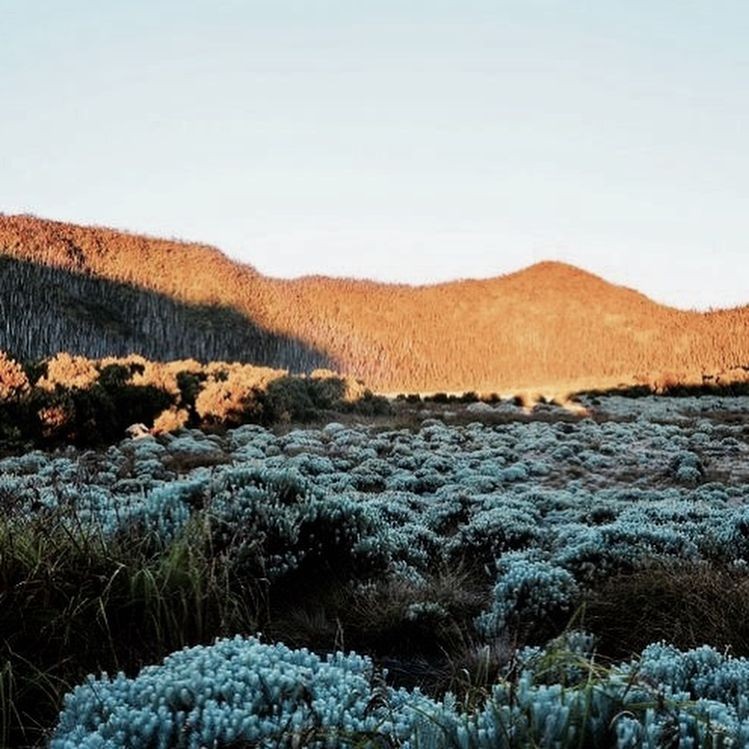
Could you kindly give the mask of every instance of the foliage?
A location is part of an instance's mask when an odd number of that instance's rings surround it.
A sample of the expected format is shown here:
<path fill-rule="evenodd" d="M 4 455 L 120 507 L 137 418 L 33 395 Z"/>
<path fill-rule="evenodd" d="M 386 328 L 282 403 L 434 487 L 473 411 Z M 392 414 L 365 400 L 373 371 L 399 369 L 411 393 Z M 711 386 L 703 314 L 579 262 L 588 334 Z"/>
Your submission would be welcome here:
<path fill-rule="evenodd" d="M 552 632 L 559 627 L 560 618 L 571 614 L 572 604 L 578 599 L 579 589 L 574 577 L 570 572 L 547 561 L 534 559 L 532 554 L 516 552 L 503 556 L 499 564 L 499 574 L 494 591 L 495 602 L 491 610 L 479 618 L 478 625 L 481 631 L 490 636 L 501 632 L 518 620 L 532 621 L 540 630 L 547 619 L 556 620 L 556 627 L 550 627 Z"/>
<path fill-rule="evenodd" d="M 137 749 L 177 746 L 194 749 L 206 746 L 234 746 L 241 744 L 264 747 L 327 747 L 347 744 L 354 736 L 378 733 L 395 737 L 409 732 L 405 716 L 387 709 L 377 698 L 371 662 L 358 656 L 338 653 L 323 660 L 306 650 L 291 650 L 281 645 L 266 645 L 254 639 L 223 640 L 210 647 L 198 647 L 170 655 L 159 668 L 146 668 L 132 681 L 122 675 L 112 678 L 91 679 L 66 698 L 65 707 L 50 749 L 94 749 L 103 746 Z"/>
<path fill-rule="evenodd" d="M 327 652 L 351 646 L 390 666 L 393 685 L 428 687 L 430 697 L 409 693 L 406 720 L 423 746 L 482 746 L 515 725 L 518 739 L 545 745 L 540 719 L 560 744 L 613 746 L 619 731 L 626 747 L 677 727 L 697 741 L 707 713 L 738 736 L 744 717 L 729 695 L 695 695 L 695 700 L 716 700 L 725 706 L 685 705 L 683 684 L 668 691 L 644 680 L 640 703 L 617 702 L 616 684 L 630 676 L 628 654 L 661 637 L 692 647 L 702 631 L 718 649 L 731 644 L 739 654 L 749 654 L 749 640 L 739 621 L 745 619 L 749 536 L 745 468 L 748 449 L 742 420 L 749 407 L 743 399 L 669 400 L 669 409 L 639 398 L 636 416 L 572 420 L 526 417 L 497 424 L 474 422 L 450 426 L 434 418 L 402 428 L 331 423 L 322 428 L 272 430 L 255 423 L 214 433 L 193 429 L 123 441 L 101 450 L 24 451 L 0 459 L 0 743 L 18 747 L 37 742 L 51 722 L 62 693 L 102 669 L 130 675 L 182 647 L 263 631 L 270 638 Z M 541 644 L 567 626 L 572 618 L 592 628 L 609 655 L 616 632 L 631 632 L 614 678 L 576 656 L 577 671 L 589 674 L 593 688 L 559 675 L 539 677 L 535 665 L 525 681 L 513 645 Z M 108 361 L 95 388 L 143 387 L 161 371 L 163 387 L 181 391 L 175 374 L 133 360 L 125 370 Z M 196 382 L 228 382 L 232 368 L 183 363 L 177 372 L 200 372 Z M 612 721 L 604 701 L 632 712 L 636 723 Z M 726 605 L 736 625 L 716 626 L 715 610 Z M 698 467 L 699 481 L 684 482 L 679 467 Z M 670 624 L 659 602 L 685 613 Z M 575 728 L 569 736 L 554 720 L 564 714 Z M 602 723 L 586 722 L 588 705 L 600 710 Z M 453 702 L 439 696 L 445 683 L 457 691 Z M 466 663 L 469 684 L 460 683 L 460 659 Z M 595 738 L 604 723 L 612 729 Z"/>
<path fill-rule="evenodd" d="M 243 744 L 266 747 L 400 746 L 410 749 L 461 747 L 484 749 L 507 747 L 616 747 L 623 749 L 657 746 L 744 746 L 749 739 L 749 709 L 745 694 L 749 686 L 749 661 L 727 657 L 708 647 L 686 652 L 658 644 L 647 647 L 638 660 L 603 668 L 586 651 L 591 641 L 575 633 L 548 648 L 520 651 L 515 674 L 507 674 L 492 687 L 483 705 L 465 712 L 450 694 L 440 703 L 421 695 L 374 684 L 372 664 L 359 656 L 337 653 L 323 660 L 309 652 L 237 638 L 177 653 L 167 658 L 161 666 L 145 668 L 134 680 L 123 676 L 91 678 L 68 696 L 50 749 L 181 747 L 228 747 Z"/>
<path fill-rule="evenodd" d="M 576 268 L 558 263 L 542 263 L 507 277 L 412 288 L 352 280 L 308 277 L 291 281 L 270 278 L 234 262 L 212 247 L 133 235 L 98 227 L 83 227 L 26 216 L 0 216 L 0 318 L 14 322 L 0 330 L 0 346 L 25 359 L 46 357 L 63 350 L 95 358 L 132 352 L 162 360 L 186 358 L 249 362 L 300 372 L 332 366 L 347 375 L 361 378 L 378 391 L 463 392 L 468 389 L 492 390 L 555 383 L 562 388 L 575 381 L 611 383 L 630 382 L 636 373 L 658 393 L 683 384 L 701 386 L 706 375 L 737 382 L 746 394 L 749 345 L 747 308 L 701 313 L 669 309 Z"/>
<path fill-rule="evenodd" d="M 314 373 L 310 376 L 292 376 L 284 371 L 246 365 L 212 363 L 205 366 L 193 361 L 151 362 L 137 356 L 115 359 L 92 360 L 63 353 L 31 367 L 40 371 L 33 387 L 20 365 L 0 352 L 0 438 L 34 441 L 38 444 L 72 443 L 86 445 L 110 443 L 123 437 L 129 426 L 142 423 L 157 433 L 175 431 L 187 426 L 223 427 L 251 422 L 269 425 L 279 422 L 308 421 L 331 409 L 367 414 L 388 412 L 388 402 L 328 371 Z"/>

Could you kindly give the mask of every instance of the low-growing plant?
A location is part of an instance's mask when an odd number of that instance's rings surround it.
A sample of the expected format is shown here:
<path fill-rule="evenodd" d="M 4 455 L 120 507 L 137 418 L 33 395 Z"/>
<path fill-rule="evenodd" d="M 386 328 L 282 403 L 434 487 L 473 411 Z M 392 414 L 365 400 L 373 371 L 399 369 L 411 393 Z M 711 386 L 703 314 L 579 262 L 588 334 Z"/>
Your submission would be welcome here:
<path fill-rule="evenodd" d="M 305 650 L 291 650 L 282 645 L 265 645 L 255 639 L 236 638 L 172 654 L 159 666 L 144 669 L 134 678 L 102 676 L 79 685 L 67 698 L 50 749 L 92 749 L 103 745 L 116 749 L 147 749 L 153 746 L 189 748 L 242 746 L 307 747 L 318 749 L 331 746 L 398 747 L 409 749 L 519 749 L 531 746 L 566 749 L 574 747 L 636 749 L 643 746 L 743 746 L 749 734 L 749 723 L 743 691 L 749 684 L 749 663 L 706 648 L 685 652 L 659 644 L 646 648 L 638 659 L 610 665 L 602 664 L 591 650 L 591 637 L 574 631 L 543 649 L 522 650 L 499 676 L 484 699 L 476 704 L 458 702 L 451 694 L 438 702 L 416 691 L 390 688 L 365 657 L 336 653 L 323 660 Z"/>
<path fill-rule="evenodd" d="M 444 732 L 416 734 L 441 746 L 493 740 L 509 726 L 528 742 L 544 743 L 530 728 L 535 716 L 569 714 L 578 722 L 573 745 L 605 739 L 578 732 L 585 716 L 574 712 L 595 693 L 609 689 L 608 670 L 590 676 L 591 692 L 545 668 L 523 683 L 517 654 L 530 642 L 540 644 L 575 621 L 600 634 L 599 654 L 624 659 L 656 639 L 672 639 L 687 648 L 703 635 L 744 653 L 743 570 L 749 560 L 749 516 L 741 470 L 746 453 L 742 424 L 706 416 L 680 417 L 685 408 L 741 415 L 744 403 L 625 402 L 643 416 L 565 420 L 507 413 L 502 423 L 482 421 L 474 414 L 454 426 L 434 418 L 366 425 L 353 415 L 305 429 L 294 423 L 273 431 L 255 424 L 207 432 L 188 427 L 177 433 L 127 440 L 100 450 L 23 451 L 0 461 L 0 638 L 2 729 L 13 748 L 41 741 L 63 692 L 90 672 L 124 670 L 129 677 L 175 648 L 258 631 L 320 654 L 351 647 L 371 654 L 396 686 L 421 686 L 431 701 L 415 700 L 446 725 Z M 634 747 L 650 731 L 664 731 L 656 700 L 656 722 L 629 704 L 638 721 L 620 729 Z M 702 740 L 680 696 L 662 694 L 676 723 Z M 175 372 L 197 371 L 202 364 L 181 363 L 162 378 L 173 397 L 180 398 Z M 507 700 L 522 687 L 531 696 L 523 709 L 509 709 Z M 706 468 L 700 482 L 685 482 L 681 467 Z M 562 746 L 567 739 L 553 718 L 549 735 Z M 206 379 L 226 371 L 228 383 L 232 369 L 206 366 Z M 555 691 L 560 684 L 574 702 L 558 702 Z M 677 656 L 659 657 L 659 663 L 695 663 Z M 126 373 L 113 368 L 103 379 L 119 382 Z M 394 738 L 367 734 L 360 741 L 388 742 Z M 731 625 L 717 617 L 720 605 L 729 612 Z M 501 720 L 481 712 L 488 704 Z M 642 699 L 652 706 L 654 698 L 652 689 Z M 443 694 L 456 692 L 452 708 Z M 156 376 L 143 364 L 143 377 Z M 605 738 L 617 742 L 618 729 Z"/>

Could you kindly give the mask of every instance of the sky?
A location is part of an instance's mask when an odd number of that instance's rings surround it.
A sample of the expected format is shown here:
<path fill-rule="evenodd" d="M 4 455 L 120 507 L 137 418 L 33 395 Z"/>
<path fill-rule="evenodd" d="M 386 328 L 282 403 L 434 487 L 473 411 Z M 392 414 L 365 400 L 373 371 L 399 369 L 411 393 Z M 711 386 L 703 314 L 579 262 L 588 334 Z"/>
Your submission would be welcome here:
<path fill-rule="evenodd" d="M 320 274 L 419 283 L 500 275 L 545 259 L 565 260 L 682 309 L 749 304 L 749 5 L 743 1 L 640 0 L 552 1 L 526 0 L 127 0 L 0 0 L 0 213 L 23 213 L 209 243 L 273 276 Z"/>

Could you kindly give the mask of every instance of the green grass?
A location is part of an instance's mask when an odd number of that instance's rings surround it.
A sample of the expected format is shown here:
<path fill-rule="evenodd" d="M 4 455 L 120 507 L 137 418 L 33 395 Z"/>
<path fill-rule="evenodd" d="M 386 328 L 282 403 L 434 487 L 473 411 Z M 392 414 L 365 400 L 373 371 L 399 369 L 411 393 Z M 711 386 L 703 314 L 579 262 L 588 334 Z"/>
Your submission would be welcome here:
<path fill-rule="evenodd" d="M 202 528 L 196 525 L 165 551 L 154 550 L 153 538 L 123 538 L 107 544 L 99 535 L 68 531 L 62 523 L 41 522 L 20 525 L 4 519 L 0 525 L 0 745 L 10 747 L 37 746 L 55 720 L 64 693 L 90 673 L 122 671 L 131 674 L 147 663 L 158 661 L 171 651 L 230 633 L 253 633 L 258 623 L 254 612 L 262 610 L 260 587 L 229 579 L 229 568 L 219 555 L 213 555 Z"/>

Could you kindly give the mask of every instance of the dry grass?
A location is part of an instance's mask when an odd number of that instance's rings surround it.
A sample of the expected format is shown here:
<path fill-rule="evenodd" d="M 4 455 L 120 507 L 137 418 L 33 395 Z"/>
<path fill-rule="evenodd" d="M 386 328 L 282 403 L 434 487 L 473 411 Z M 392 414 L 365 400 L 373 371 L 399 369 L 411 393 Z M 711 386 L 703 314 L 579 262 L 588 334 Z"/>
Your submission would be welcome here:
<path fill-rule="evenodd" d="M 307 582 L 306 595 L 286 595 L 272 607 L 266 635 L 295 646 L 306 646 L 322 652 L 338 649 L 366 652 L 388 669 L 390 680 L 397 684 L 422 687 L 431 692 L 442 692 L 465 678 L 465 668 L 477 679 L 474 669 L 480 669 L 480 647 L 474 642 L 473 619 L 489 604 L 490 588 L 477 575 L 466 569 L 442 569 L 429 576 L 421 586 L 405 580 L 389 579 L 362 585 L 327 580 L 319 590 Z"/>
<path fill-rule="evenodd" d="M 584 624 L 598 636 L 602 652 L 613 657 L 628 656 L 652 642 L 663 640 L 685 649 L 707 644 L 720 648 L 730 648 L 736 655 L 749 655 L 749 573 L 705 563 L 680 564 L 655 564 L 634 572 L 613 577 L 591 594 L 586 602 L 583 617 Z"/>

